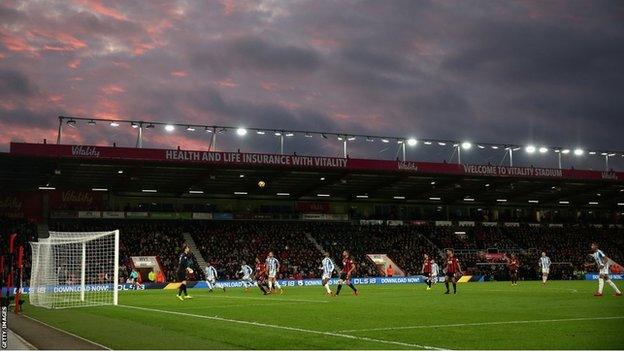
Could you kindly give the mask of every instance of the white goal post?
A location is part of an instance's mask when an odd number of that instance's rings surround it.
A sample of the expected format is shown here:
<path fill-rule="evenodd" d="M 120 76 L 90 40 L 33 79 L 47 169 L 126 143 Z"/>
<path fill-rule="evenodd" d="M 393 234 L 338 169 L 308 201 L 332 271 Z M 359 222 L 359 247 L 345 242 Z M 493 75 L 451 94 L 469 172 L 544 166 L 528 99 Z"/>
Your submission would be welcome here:
<path fill-rule="evenodd" d="M 118 305 L 119 263 L 119 230 L 103 232 L 50 232 L 49 238 L 41 239 L 37 242 L 31 242 L 32 252 L 31 277 L 29 287 L 29 300 L 32 305 L 48 308 L 63 308 L 108 305 Z"/>

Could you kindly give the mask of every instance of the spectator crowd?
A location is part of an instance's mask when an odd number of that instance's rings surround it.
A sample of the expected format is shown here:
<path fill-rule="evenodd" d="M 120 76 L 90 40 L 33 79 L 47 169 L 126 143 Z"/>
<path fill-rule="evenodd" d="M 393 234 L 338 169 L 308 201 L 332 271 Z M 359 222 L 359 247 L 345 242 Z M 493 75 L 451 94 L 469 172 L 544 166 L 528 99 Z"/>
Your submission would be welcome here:
<path fill-rule="evenodd" d="M 624 229 L 577 225 L 560 227 L 519 225 L 511 227 L 501 226 L 435 226 L 431 224 L 389 226 L 346 222 L 326 222 L 238 220 L 231 221 L 63 219 L 50 221 L 48 229 L 56 231 L 95 231 L 120 230 L 120 279 L 126 280 L 132 268 L 131 256 L 157 256 L 164 270 L 166 281 L 174 281 L 180 252 L 184 244 L 183 233 L 191 234 L 201 256 L 216 268 L 221 279 L 235 279 L 243 261 L 253 267 L 257 258 L 263 262 L 270 250 L 281 261 L 280 278 L 306 278 L 321 277 L 320 263 L 324 250 L 328 251 L 338 267 L 342 266 L 341 253 L 347 249 L 356 263 L 356 276 L 376 276 L 385 274 L 385 267 L 378 267 L 366 254 L 386 254 L 408 275 L 420 274 L 423 254 L 427 253 L 443 267 L 442 252 L 448 248 L 454 249 L 467 273 L 482 274 L 492 279 L 506 279 L 506 259 L 511 252 L 517 254 L 521 262 L 520 275 L 526 278 L 538 278 L 538 257 L 544 250 L 553 262 L 552 270 L 556 278 L 572 279 L 588 271 L 595 271 L 589 251 L 590 242 L 598 242 L 610 258 L 621 264 L 624 260 Z M 26 244 L 37 239 L 37 228 L 35 224 L 24 220 L 5 220 L 0 220 L 4 233 L 18 232 L 18 242 L 25 244 L 24 280 L 28 281 L 30 274 L 30 245 Z M 202 268 L 195 264 L 196 279 L 203 279 Z"/>

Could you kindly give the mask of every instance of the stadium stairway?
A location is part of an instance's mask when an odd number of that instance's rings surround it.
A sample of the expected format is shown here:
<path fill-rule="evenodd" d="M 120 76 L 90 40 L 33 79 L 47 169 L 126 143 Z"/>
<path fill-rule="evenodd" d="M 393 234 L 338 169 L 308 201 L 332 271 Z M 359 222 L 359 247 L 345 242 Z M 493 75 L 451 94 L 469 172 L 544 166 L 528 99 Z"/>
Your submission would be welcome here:
<path fill-rule="evenodd" d="M 443 249 L 442 249 L 432 241 L 426 236 L 421 233 L 417 233 L 417 235 L 430 244 L 431 248 L 435 249 L 440 257 L 444 257 L 445 254 Z"/>
<path fill-rule="evenodd" d="M 326 252 L 324 249 L 309 232 L 306 232 L 305 235 L 309 242 L 310 241 L 313 245 L 313 246 L 317 248 L 317 250 L 323 254 L 323 256 Z"/>
<path fill-rule="evenodd" d="M 188 245 L 196 260 L 198 265 L 202 270 L 206 267 L 207 267 L 207 263 L 204 259 L 200 251 L 197 247 L 195 242 L 191 234 L 187 232 L 185 232 L 184 234 L 183 232 L 183 237 L 186 244 L 187 245 Z"/>

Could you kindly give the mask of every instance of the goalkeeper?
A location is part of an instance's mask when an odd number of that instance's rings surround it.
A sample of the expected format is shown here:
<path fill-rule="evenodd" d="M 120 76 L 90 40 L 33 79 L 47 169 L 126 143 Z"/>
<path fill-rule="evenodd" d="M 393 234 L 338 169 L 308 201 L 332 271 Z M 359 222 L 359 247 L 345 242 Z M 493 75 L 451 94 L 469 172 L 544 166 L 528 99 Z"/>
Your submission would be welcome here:
<path fill-rule="evenodd" d="M 182 282 L 181 283 L 178 289 L 177 298 L 181 300 L 193 298 L 187 293 L 187 285 L 186 276 L 194 271 L 192 269 L 190 266 L 192 265 L 192 256 L 190 253 L 190 248 L 186 245 L 185 245 L 182 252 L 179 257 L 179 264 L 177 272 L 177 280 Z M 184 297 L 182 297 L 182 293 L 184 293 Z"/>

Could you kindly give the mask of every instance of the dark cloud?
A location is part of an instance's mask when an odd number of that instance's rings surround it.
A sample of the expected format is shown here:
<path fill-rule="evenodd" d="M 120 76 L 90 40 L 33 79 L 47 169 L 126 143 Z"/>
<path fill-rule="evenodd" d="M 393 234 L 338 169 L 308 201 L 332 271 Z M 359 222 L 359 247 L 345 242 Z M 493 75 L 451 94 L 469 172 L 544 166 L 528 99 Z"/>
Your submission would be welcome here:
<path fill-rule="evenodd" d="M 313 50 L 292 46 L 273 44 L 261 39 L 255 38 L 245 38 L 232 43 L 230 49 L 234 59 L 242 65 L 257 69 L 300 70 L 313 70 L 319 67 L 320 63 L 320 58 Z"/>
<path fill-rule="evenodd" d="M 388 72 L 399 72 L 404 73 L 409 72 L 409 67 L 402 61 L 402 57 L 398 57 L 384 53 L 377 52 L 364 48 L 352 47 L 342 52 L 343 58 L 352 64 L 357 65 L 370 70 L 378 70 Z"/>
<path fill-rule="evenodd" d="M 22 17 L 20 13 L 20 12 L 15 9 L 9 7 L 5 4 L 0 4 L 0 20 L 4 23 L 14 23 L 14 22 Z"/>
<path fill-rule="evenodd" d="M 589 83 L 607 78 L 614 83 L 622 84 L 624 73 L 616 68 L 620 58 L 624 57 L 624 32 L 613 32 L 603 29 L 585 30 L 572 25 L 559 25 L 551 23 L 512 23 L 505 21 L 497 20 L 482 23 L 468 34 L 478 40 L 466 42 L 457 53 L 444 62 L 445 68 L 462 73 L 469 73 L 476 78 L 490 78 L 514 84 L 560 84 Z"/>
<path fill-rule="evenodd" d="M 9 111 L 3 111 L 1 119 L 3 123 L 13 127 L 40 128 L 53 128 L 58 126 L 58 121 L 53 118 L 49 118 L 57 111 L 51 109 L 47 109 L 40 111 L 33 110 L 26 107 L 20 107 Z M 24 135 L 26 138 L 28 135 Z"/>
<path fill-rule="evenodd" d="M 191 55 L 190 62 L 194 68 L 207 69 L 217 76 L 223 76 L 223 72 L 242 71 L 267 71 L 288 74 L 294 72 L 300 74 L 312 73 L 322 65 L 322 58 L 317 52 L 310 48 L 272 43 L 266 40 L 255 37 L 245 37 L 226 42 L 211 42 Z"/>
<path fill-rule="evenodd" d="M 5 98 L 12 97 L 31 97 L 37 93 L 37 87 L 28 77 L 19 71 L 8 69 L 0 69 L 0 95 Z"/>

